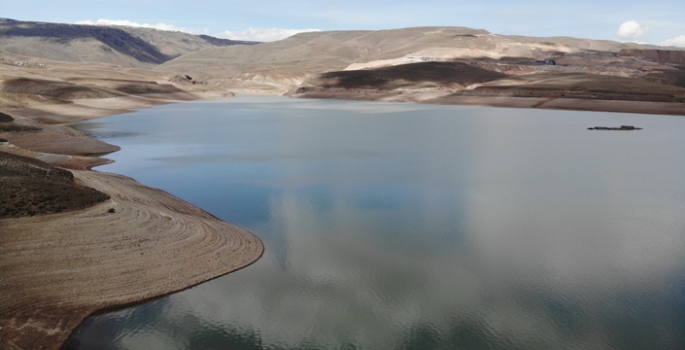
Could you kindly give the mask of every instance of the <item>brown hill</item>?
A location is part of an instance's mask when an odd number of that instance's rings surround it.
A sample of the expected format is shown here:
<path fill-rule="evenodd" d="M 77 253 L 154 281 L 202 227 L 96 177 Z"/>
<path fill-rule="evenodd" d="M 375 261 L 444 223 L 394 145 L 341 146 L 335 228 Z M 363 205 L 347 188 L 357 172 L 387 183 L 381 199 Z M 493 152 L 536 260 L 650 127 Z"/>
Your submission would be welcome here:
<path fill-rule="evenodd" d="M 553 58 L 561 63 L 555 67 L 543 67 L 568 72 L 579 72 L 584 69 L 591 73 L 631 76 L 645 74 L 639 70 L 642 63 L 635 63 L 632 57 L 620 57 L 619 52 L 624 49 L 657 49 L 653 46 L 565 37 L 551 37 L 541 38 L 492 34 L 484 30 L 459 27 L 420 27 L 373 31 L 340 31 L 301 33 L 283 40 L 249 47 L 237 47 L 209 48 L 183 55 L 159 66 L 158 70 L 184 74 L 232 89 L 280 93 L 299 85 L 312 75 L 333 71 L 365 69 L 428 61 L 483 61 L 483 68 L 509 74 L 524 74 L 537 71 L 535 61 Z M 534 65 L 513 64 L 506 58 L 528 58 Z"/>
<path fill-rule="evenodd" d="M 153 29 L 118 26 L 82 25 L 19 21 L 8 19 L 0 19 L 0 49 L 11 54 L 51 60 L 71 62 L 97 62 L 130 66 L 150 66 L 159 64 L 186 53 L 210 47 L 233 45 L 256 44 L 253 42 L 235 41 L 210 37 L 205 35 L 200 36 L 179 32 L 162 31 Z"/>

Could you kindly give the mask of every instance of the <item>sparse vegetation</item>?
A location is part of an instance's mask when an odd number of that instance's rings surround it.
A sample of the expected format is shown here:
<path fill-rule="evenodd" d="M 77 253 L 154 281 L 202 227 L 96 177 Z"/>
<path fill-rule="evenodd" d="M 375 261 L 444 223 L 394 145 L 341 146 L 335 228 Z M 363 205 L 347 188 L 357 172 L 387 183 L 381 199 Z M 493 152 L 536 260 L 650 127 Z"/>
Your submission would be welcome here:
<path fill-rule="evenodd" d="M 503 78 L 508 75 L 483 69 L 459 62 L 422 62 L 367 70 L 343 71 L 331 72 L 323 74 L 313 80 L 327 88 L 394 88 L 419 82 L 427 82 L 447 85 L 452 84 L 470 85 L 476 83 L 481 83 Z"/>
<path fill-rule="evenodd" d="M 14 118 L 7 114 L 0 112 L 0 123 L 5 123 L 14 121 Z"/>
<path fill-rule="evenodd" d="M 39 131 L 40 129 L 36 127 L 24 125 L 18 125 L 14 123 L 0 123 L 0 132 L 20 132 Z"/>
<path fill-rule="evenodd" d="M 85 208 L 109 199 L 109 196 L 93 189 L 75 184 L 73 174 L 66 170 L 57 168 L 35 159 L 0 152 L 0 199 L 0 218 L 30 216 L 41 214 L 57 213 Z"/>
<path fill-rule="evenodd" d="M 41 129 L 32 126 L 22 125 L 13 124 L 14 118 L 7 114 L 0 112 L 0 132 L 8 132 L 31 131 L 36 131 Z"/>
<path fill-rule="evenodd" d="M 161 93 L 173 93 L 184 92 L 170 84 L 159 84 L 152 82 L 149 83 L 127 84 L 121 85 L 115 88 L 115 90 L 129 94 L 140 95 L 138 94 Z"/>
<path fill-rule="evenodd" d="M 117 96 L 109 92 L 97 87 L 85 85 L 80 85 L 64 82 L 25 78 L 8 79 L 2 84 L 1 92 L 28 94 L 34 94 L 49 97 L 67 100 L 78 98 L 104 98 Z"/>

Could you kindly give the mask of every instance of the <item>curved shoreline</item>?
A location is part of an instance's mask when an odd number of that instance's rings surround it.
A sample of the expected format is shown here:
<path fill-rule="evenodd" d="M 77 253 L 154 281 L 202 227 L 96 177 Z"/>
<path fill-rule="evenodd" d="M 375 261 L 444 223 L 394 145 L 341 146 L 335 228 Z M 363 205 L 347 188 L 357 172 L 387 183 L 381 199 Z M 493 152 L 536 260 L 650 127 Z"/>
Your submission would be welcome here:
<path fill-rule="evenodd" d="M 162 191 L 146 187 L 124 176 L 87 170 L 109 160 L 88 156 L 97 153 L 116 151 L 118 147 L 88 137 L 67 125 L 79 121 L 128 112 L 132 109 L 201 98 L 190 94 L 162 95 L 149 95 L 81 100 L 69 105 L 49 105 L 11 110 L 21 124 L 40 127 L 41 131 L 12 137 L 13 153 L 32 156 L 52 164 L 71 169 L 79 182 L 109 194 L 111 199 L 87 209 L 65 213 L 13 219 L 0 219 L 0 347 L 9 349 L 60 348 L 86 316 L 143 302 L 185 289 L 249 265 L 261 257 L 264 247 L 259 238 L 246 231 L 223 222 L 210 214 Z M 488 99 L 476 98 L 468 101 L 451 101 L 447 104 L 488 104 Z M 654 103 L 639 104 L 654 112 Z M 509 99 L 498 105 L 510 107 L 513 100 Z M 633 107 L 637 102 L 627 102 L 624 107 Z M 611 103 L 608 109 L 614 110 L 618 103 Z M 574 109 L 568 105 L 558 109 Z M 0 146 L 0 150 L 7 150 L 9 146 Z M 347 96 L 337 98 L 355 99 Z"/>
<path fill-rule="evenodd" d="M 81 169 L 87 169 L 106 160 L 83 156 L 110 145 L 90 138 L 75 130 L 60 124 L 127 112 L 124 108 L 138 108 L 183 101 L 163 98 L 179 96 L 155 96 L 151 98 L 88 100 L 82 104 L 50 106 L 12 111 L 23 124 L 41 126 L 41 131 L 25 137 L 18 135 L 13 140 L 19 147 L 2 146 L 3 150 L 36 157 L 60 166 L 71 168 L 77 182 L 110 195 L 111 199 L 86 209 L 64 213 L 0 220 L 0 347 L 8 349 L 60 348 L 80 323 L 91 314 L 142 302 L 185 289 L 252 264 L 263 255 L 264 245 L 254 234 L 226 223 L 206 212 L 160 190 L 144 186 L 125 176 Z M 57 125 L 43 125 L 34 118 L 44 118 L 47 113 Z M 182 100 L 197 99 L 190 95 Z"/>

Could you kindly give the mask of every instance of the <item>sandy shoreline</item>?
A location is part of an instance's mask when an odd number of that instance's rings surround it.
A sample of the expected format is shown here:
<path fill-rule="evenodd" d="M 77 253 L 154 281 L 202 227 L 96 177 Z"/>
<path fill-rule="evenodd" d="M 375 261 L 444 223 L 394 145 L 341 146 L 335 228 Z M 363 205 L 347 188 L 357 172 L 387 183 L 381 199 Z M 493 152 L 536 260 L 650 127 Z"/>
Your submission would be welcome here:
<path fill-rule="evenodd" d="M 303 92 L 297 91 L 289 92 L 288 95 L 295 98 L 309 98 L 372 101 L 397 102 L 410 102 L 431 104 L 450 105 L 496 107 L 511 108 L 527 108 L 607 112 L 630 113 L 685 116 L 685 103 L 673 102 L 659 102 L 616 100 L 562 98 L 532 97 L 494 96 L 483 96 L 453 95 L 450 91 L 437 89 L 418 90 L 404 89 L 391 90 L 373 89 L 309 88 Z"/>
<path fill-rule="evenodd" d="M 597 100 L 562 98 L 551 99 L 543 98 L 499 97 L 448 96 L 428 101 L 424 103 L 451 105 L 471 105 L 497 107 L 518 108 L 530 108 L 560 110 L 606 112 L 647 114 L 664 115 L 685 116 L 685 104 L 673 102 L 657 102 L 635 101 L 613 100 Z"/>
<path fill-rule="evenodd" d="M 75 100 L 73 104 L 47 105 L 29 108 L 7 109 L 19 125 L 39 126 L 42 131 L 10 134 L 11 146 L 0 146 L 0 151 L 38 158 L 49 163 L 71 169 L 77 182 L 110 195 L 111 199 L 87 209 L 65 213 L 16 218 L 0 219 L 0 349 L 58 349 L 86 316 L 98 311 L 140 302 L 184 289 L 249 265 L 261 257 L 264 248 L 260 240 L 251 233 L 221 221 L 210 214 L 162 191 L 144 186 L 127 177 L 94 171 L 82 170 L 109 161 L 87 155 L 116 151 L 120 148 L 90 138 L 64 124 L 126 112 L 131 109 L 217 96 L 207 95 L 176 94 L 118 97 L 105 99 Z"/>

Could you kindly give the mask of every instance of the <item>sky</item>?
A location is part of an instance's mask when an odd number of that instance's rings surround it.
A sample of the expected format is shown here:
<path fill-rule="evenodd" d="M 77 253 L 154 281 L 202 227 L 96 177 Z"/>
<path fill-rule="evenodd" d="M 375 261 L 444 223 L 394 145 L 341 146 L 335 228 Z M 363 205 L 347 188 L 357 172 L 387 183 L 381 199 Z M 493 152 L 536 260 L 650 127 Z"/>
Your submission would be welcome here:
<path fill-rule="evenodd" d="M 482 29 L 498 34 L 536 36 L 566 36 L 685 47 L 685 0 L 622 1 L 610 0 L 543 1 L 537 0 L 512 1 L 408 0 L 379 1 L 359 0 L 307 0 L 295 1 L 273 0 L 248 0 L 238 1 L 202 0 L 0 0 L 0 17 L 29 21 L 96 24 L 121 24 L 152 27 L 165 30 L 176 30 L 233 39 L 263 41 L 278 40 L 301 31 L 324 30 L 371 30 L 423 26 L 463 26 Z"/>

